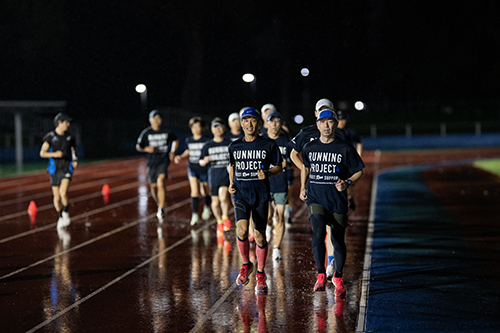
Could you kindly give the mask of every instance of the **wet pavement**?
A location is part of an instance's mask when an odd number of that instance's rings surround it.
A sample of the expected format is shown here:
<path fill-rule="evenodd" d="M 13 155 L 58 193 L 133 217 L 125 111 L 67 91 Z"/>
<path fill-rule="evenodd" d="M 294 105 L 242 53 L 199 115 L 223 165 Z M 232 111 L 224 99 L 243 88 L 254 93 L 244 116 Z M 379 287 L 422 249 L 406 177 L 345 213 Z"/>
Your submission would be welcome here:
<path fill-rule="evenodd" d="M 367 152 L 364 156 L 368 175 L 356 186 L 357 210 L 350 215 L 350 226 L 347 232 L 348 256 L 344 276 L 348 293 L 345 301 L 335 299 L 332 284 L 328 284 L 326 292 L 312 292 L 316 271 L 310 247 L 311 236 L 305 208 L 300 200 L 294 199 L 293 223 L 286 230 L 282 245 L 283 260 L 275 263 L 269 255 L 266 270 L 269 292 L 263 295 L 255 292 L 254 279 L 246 287 L 238 287 L 234 284 L 241 262 L 233 230 L 218 240 L 213 218 L 203 222 L 193 228 L 189 226 L 190 214 L 189 187 L 186 177 L 185 165 L 171 165 L 167 185 L 167 217 L 161 224 L 155 216 L 156 206 L 149 195 L 145 175 L 145 159 L 135 159 L 86 165 L 76 171 L 70 187 L 70 212 L 72 223 L 67 230 L 58 231 L 48 178 L 45 172 L 0 180 L 0 324 L 4 332 L 178 332 L 353 332 L 356 328 L 361 291 L 364 256 L 372 177 L 375 171 L 398 165 L 410 165 L 463 159 L 464 151 L 445 153 L 383 153 Z M 470 150 L 470 158 L 498 155 L 498 150 Z M 26 211 L 31 200 L 37 204 L 36 219 L 32 223 Z M 108 199 L 101 192 L 103 184 L 109 184 L 111 191 Z M 299 186 L 297 181 L 294 190 L 297 199 Z"/>

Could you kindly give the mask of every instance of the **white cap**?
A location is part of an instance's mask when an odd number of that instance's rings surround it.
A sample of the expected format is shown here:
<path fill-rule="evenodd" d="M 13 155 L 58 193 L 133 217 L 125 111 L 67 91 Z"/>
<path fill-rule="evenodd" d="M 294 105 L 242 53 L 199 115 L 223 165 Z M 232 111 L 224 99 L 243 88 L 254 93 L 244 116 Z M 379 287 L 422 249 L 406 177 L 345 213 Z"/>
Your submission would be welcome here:
<path fill-rule="evenodd" d="M 277 111 L 275 106 L 272 104 L 268 103 L 268 104 L 263 105 L 261 109 L 261 113 L 263 114 L 265 110 L 270 109 L 271 109 L 271 112 L 275 112 Z"/>
<path fill-rule="evenodd" d="M 237 112 L 233 112 L 235 113 L 230 114 L 228 118 L 228 124 L 232 122 L 235 119 L 239 119 L 240 117 L 239 118 L 239 113 Z"/>
<path fill-rule="evenodd" d="M 333 104 L 330 100 L 323 98 L 324 99 L 320 99 L 316 104 L 316 109 L 314 110 L 319 110 L 321 107 L 326 106 L 328 109 L 333 110 L 334 110 L 334 108 Z"/>

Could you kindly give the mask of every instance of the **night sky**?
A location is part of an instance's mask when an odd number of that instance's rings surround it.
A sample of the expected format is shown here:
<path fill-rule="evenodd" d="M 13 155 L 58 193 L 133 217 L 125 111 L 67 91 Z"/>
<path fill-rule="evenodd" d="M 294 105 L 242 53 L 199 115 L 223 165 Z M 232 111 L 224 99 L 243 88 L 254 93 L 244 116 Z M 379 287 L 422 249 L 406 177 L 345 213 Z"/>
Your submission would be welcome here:
<path fill-rule="evenodd" d="M 140 110 L 140 99 L 133 87 L 141 82 L 148 86 L 148 109 L 167 106 L 211 114 L 234 112 L 247 105 L 259 107 L 265 103 L 275 103 L 282 112 L 299 112 L 302 108 L 303 91 L 308 90 L 312 107 L 317 99 L 325 97 L 335 100 L 362 100 L 367 102 L 441 100 L 496 100 L 500 91 L 500 5 L 493 1 L 318 1 L 278 2 L 221 0 L 217 1 L 115 0 L 98 1 L 58 0 L 3 0 L 0 5 L 1 88 L 0 100 L 68 100 L 68 112 L 77 117 L 135 117 Z M 241 77 L 247 71 L 257 76 L 255 96 Z M 299 74 L 304 66 L 312 73 L 305 79 Z"/>

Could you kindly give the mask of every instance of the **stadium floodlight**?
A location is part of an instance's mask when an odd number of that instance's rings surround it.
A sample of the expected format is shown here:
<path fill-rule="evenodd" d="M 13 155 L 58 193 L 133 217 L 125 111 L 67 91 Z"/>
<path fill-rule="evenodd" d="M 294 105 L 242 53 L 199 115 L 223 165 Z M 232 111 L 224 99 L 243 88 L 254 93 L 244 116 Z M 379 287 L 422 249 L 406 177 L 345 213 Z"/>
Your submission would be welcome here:
<path fill-rule="evenodd" d="M 295 115 L 294 120 L 295 123 L 298 124 L 302 124 L 304 120 L 304 117 L 302 115 L 298 114 L 299 115 Z"/>
<path fill-rule="evenodd" d="M 255 80 L 255 76 L 254 75 L 250 73 L 247 73 L 243 75 L 242 78 L 244 82 L 249 83 L 253 82 Z"/>
<path fill-rule="evenodd" d="M 141 94 L 145 92 L 146 92 L 147 88 L 144 84 L 139 84 L 137 85 L 136 85 L 135 89 L 137 93 Z"/>
<path fill-rule="evenodd" d="M 365 104 L 363 102 L 359 101 L 358 101 L 356 102 L 355 102 L 354 106 L 357 111 L 361 111 L 365 108 Z"/>
<path fill-rule="evenodd" d="M 310 73 L 309 69 L 307 68 L 302 68 L 301 71 L 301 75 L 305 77 L 309 75 Z"/>

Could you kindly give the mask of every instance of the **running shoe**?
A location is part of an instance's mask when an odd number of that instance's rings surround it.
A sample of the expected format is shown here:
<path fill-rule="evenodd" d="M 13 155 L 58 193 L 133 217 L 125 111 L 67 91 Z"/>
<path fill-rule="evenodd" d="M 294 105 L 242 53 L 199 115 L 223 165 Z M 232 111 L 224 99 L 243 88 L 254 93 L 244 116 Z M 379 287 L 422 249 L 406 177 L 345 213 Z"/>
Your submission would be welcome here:
<path fill-rule="evenodd" d="M 333 283 L 335 286 L 335 294 L 337 297 L 341 297 L 345 296 L 346 292 L 346 288 L 344 286 L 342 277 L 333 277 Z"/>
<path fill-rule="evenodd" d="M 324 273 L 319 273 L 317 276 L 317 281 L 314 286 L 314 291 L 324 291 L 325 289 L 326 278 L 326 274 Z"/>
<path fill-rule="evenodd" d="M 273 227 L 268 225 L 266 228 L 266 237 L 268 243 L 271 239 L 272 235 Z"/>
<path fill-rule="evenodd" d="M 261 272 L 257 271 L 256 276 L 257 279 L 256 288 L 259 293 L 268 291 L 268 287 L 266 281 L 266 276 L 265 272 Z"/>
<path fill-rule="evenodd" d="M 249 277 L 253 270 L 253 266 L 252 262 L 247 263 L 249 264 L 244 264 L 241 266 L 240 273 L 238 276 L 236 281 L 237 285 L 244 286 L 242 285 L 247 285 L 249 281 Z"/>
<path fill-rule="evenodd" d="M 331 281 L 333 277 L 335 270 L 335 262 L 333 258 L 328 265 L 326 271 L 326 277 L 328 281 Z"/>
<path fill-rule="evenodd" d="M 281 260 L 282 258 L 281 252 L 279 248 L 274 248 L 273 251 L 272 256 L 273 260 Z"/>
<path fill-rule="evenodd" d="M 232 227 L 231 220 L 228 218 L 224 218 L 222 222 L 223 222 L 223 231 L 227 231 L 231 229 Z"/>
<path fill-rule="evenodd" d="M 62 212 L 62 227 L 66 227 L 70 225 L 71 221 L 69 215 L 69 213 L 67 212 Z"/>
<path fill-rule="evenodd" d="M 201 216 L 203 220 L 208 220 L 210 218 L 211 214 L 212 214 L 210 209 L 209 207 L 205 205 L 202 213 L 202 216 Z"/>
<path fill-rule="evenodd" d="M 199 221 L 199 215 L 197 213 L 193 213 L 192 216 L 192 218 L 190 222 L 191 226 L 192 226 L 196 225 Z"/>
<path fill-rule="evenodd" d="M 165 217 L 165 213 L 163 209 L 159 207 L 158 206 L 157 217 L 160 221 L 161 220 Z"/>

